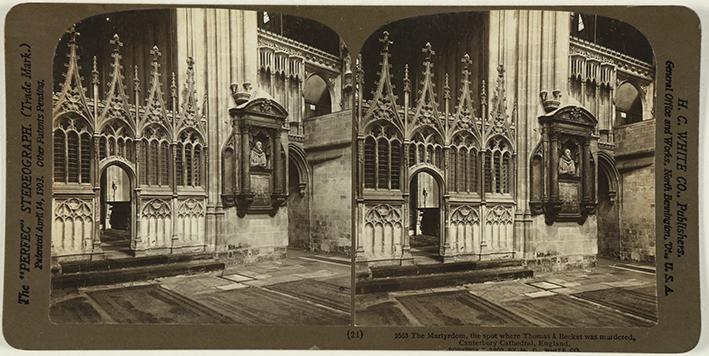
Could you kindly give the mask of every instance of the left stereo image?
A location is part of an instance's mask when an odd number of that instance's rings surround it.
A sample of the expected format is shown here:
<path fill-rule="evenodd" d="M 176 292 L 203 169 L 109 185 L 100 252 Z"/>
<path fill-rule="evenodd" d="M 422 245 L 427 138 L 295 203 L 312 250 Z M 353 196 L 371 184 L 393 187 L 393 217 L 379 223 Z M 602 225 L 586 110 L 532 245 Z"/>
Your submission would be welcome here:
<path fill-rule="evenodd" d="M 110 13 L 89 17 L 69 28 L 60 40 L 55 53 L 52 110 L 53 153 L 51 319 L 55 323 L 224 324 L 261 325 L 347 325 L 351 324 L 352 74 L 349 50 L 335 32 L 316 21 L 269 12 L 222 9 L 179 8 Z"/>

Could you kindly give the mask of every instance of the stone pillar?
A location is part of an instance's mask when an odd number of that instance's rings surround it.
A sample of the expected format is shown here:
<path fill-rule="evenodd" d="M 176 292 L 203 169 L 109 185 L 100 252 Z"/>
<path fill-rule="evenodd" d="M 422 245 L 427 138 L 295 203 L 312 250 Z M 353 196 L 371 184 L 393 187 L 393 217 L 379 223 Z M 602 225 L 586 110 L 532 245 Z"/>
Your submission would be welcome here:
<path fill-rule="evenodd" d="M 134 192 L 132 195 L 132 201 L 134 198 L 136 202 L 132 202 L 133 208 L 131 209 L 132 217 L 135 217 L 135 221 L 132 225 L 133 229 L 134 229 L 133 236 L 131 243 L 131 249 L 136 250 L 141 244 L 141 233 L 142 235 L 141 226 L 141 218 L 140 209 L 142 204 L 141 191 L 140 178 L 143 173 L 141 171 L 140 164 L 136 164 L 136 175 L 134 179 L 135 183 Z M 136 162 L 140 162 L 139 156 L 141 157 L 143 148 L 142 141 L 139 140 L 138 136 L 135 141 L 135 146 Z"/>
<path fill-rule="evenodd" d="M 101 209 L 101 201 L 100 197 L 101 193 L 100 184 L 100 174 L 99 165 L 100 159 L 99 155 L 100 135 L 95 133 L 93 137 L 93 151 L 91 155 L 91 165 L 90 180 L 93 186 L 94 212 L 94 222 L 100 222 L 100 224 L 94 223 L 94 229 L 92 237 L 91 253 L 97 253 L 101 251 L 101 226 L 106 222 L 101 217 L 100 213 Z"/>
<path fill-rule="evenodd" d="M 274 184 L 273 195 L 280 195 L 284 190 L 283 182 L 284 174 L 284 170 L 282 166 L 283 162 L 281 155 L 281 133 L 279 129 L 274 131 L 273 164 Z"/>
<path fill-rule="evenodd" d="M 591 162 L 589 141 L 587 138 L 582 145 L 582 155 L 581 155 L 583 163 L 582 173 L 583 175 L 583 196 L 582 200 L 585 204 L 594 202 L 593 195 L 593 186 L 595 183 L 593 177 L 593 167 L 591 167 Z"/>
<path fill-rule="evenodd" d="M 478 171 L 481 178 L 478 180 L 479 190 L 482 202 L 485 202 L 486 194 L 485 189 L 486 191 L 485 182 L 485 163 L 487 150 L 483 148 L 480 152 L 479 155 Z"/>
<path fill-rule="evenodd" d="M 175 165 L 177 152 L 177 143 L 173 140 L 170 145 L 170 156 L 174 158 L 168 166 L 169 173 L 170 179 L 170 184 L 172 192 L 171 206 L 172 216 L 172 226 L 171 249 L 171 254 L 175 246 L 178 242 L 179 237 L 177 234 L 177 225 L 178 227 L 177 217 L 178 202 L 177 200 L 178 194 L 177 192 L 176 169 Z M 198 161 L 197 164 L 201 164 Z"/>
<path fill-rule="evenodd" d="M 207 107 L 207 145 L 214 149 L 206 158 L 206 168 L 209 173 L 206 177 L 207 195 L 207 234 L 206 241 L 217 241 L 219 218 L 223 216 L 221 198 L 221 170 L 221 148 L 228 138 L 230 126 L 228 110 L 232 105 L 229 89 L 231 83 L 257 83 L 258 66 L 257 35 L 257 15 L 255 11 L 225 9 L 187 8 L 177 8 L 175 19 L 178 65 L 177 82 L 182 83 L 187 70 L 186 57 L 194 58 L 196 90 L 199 96 L 207 98 L 202 104 Z M 235 146 L 235 155 L 240 151 Z"/>
<path fill-rule="evenodd" d="M 549 151 L 550 157 L 549 164 L 550 184 L 549 199 L 552 201 L 559 201 L 558 169 L 559 155 L 558 138 L 558 134 L 552 132 L 550 139 Z"/>
<path fill-rule="evenodd" d="M 250 151 L 250 127 L 247 125 L 242 125 L 241 130 L 241 148 L 240 152 L 241 170 L 241 194 L 250 194 L 250 161 L 249 157 Z"/>
<path fill-rule="evenodd" d="M 242 161 L 241 158 L 241 131 L 239 123 L 237 118 L 233 116 L 232 121 L 232 127 L 233 151 L 232 157 L 233 159 L 232 163 L 234 184 L 231 190 L 231 194 L 238 194 L 241 190 L 241 186 L 240 165 Z"/>

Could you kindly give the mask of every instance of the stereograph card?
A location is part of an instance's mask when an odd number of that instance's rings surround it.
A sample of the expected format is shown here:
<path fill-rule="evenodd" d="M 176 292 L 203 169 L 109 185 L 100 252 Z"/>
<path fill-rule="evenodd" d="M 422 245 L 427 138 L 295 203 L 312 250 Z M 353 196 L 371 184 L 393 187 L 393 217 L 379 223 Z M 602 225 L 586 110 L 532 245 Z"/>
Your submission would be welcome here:
<path fill-rule="evenodd" d="M 698 175 L 700 23 L 692 10 L 680 7 L 494 7 L 101 5 L 21 3 L 7 13 L 5 39 L 7 184 L 3 330 L 8 344 L 20 349 L 432 349 L 439 350 L 684 352 L 696 346 L 700 334 L 699 294 Z"/>

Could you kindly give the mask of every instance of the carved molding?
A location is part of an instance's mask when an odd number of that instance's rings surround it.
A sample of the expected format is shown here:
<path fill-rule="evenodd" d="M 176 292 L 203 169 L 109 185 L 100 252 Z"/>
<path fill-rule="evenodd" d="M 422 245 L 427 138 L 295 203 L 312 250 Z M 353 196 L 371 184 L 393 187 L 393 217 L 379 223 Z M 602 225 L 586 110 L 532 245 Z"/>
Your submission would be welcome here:
<path fill-rule="evenodd" d="M 365 216 L 365 223 L 374 225 L 379 224 L 383 225 L 388 224 L 402 226 L 402 217 L 400 209 L 388 204 L 381 204 L 369 208 Z"/>
<path fill-rule="evenodd" d="M 654 67 L 650 64 L 622 53 L 610 49 L 581 39 L 574 37 L 570 37 L 570 55 L 579 55 L 587 59 L 591 59 L 599 62 L 599 64 L 612 64 L 615 69 L 646 80 L 652 81 L 655 75 Z"/>
<path fill-rule="evenodd" d="M 340 59 L 334 55 L 286 37 L 258 28 L 258 46 L 261 48 L 267 48 L 275 52 L 281 52 L 292 58 L 302 58 L 308 64 L 323 69 L 336 75 L 340 74 Z M 265 68 L 263 64 L 261 68 Z M 289 73 L 292 75 L 295 73 Z"/>
<path fill-rule="evenodd" d="M 454 208 L 450 219 L 451 223 L 466 224 L 479 224 L 480 222 L 479 212 L 477 208 L 470 205 L 463 205 Z"/>

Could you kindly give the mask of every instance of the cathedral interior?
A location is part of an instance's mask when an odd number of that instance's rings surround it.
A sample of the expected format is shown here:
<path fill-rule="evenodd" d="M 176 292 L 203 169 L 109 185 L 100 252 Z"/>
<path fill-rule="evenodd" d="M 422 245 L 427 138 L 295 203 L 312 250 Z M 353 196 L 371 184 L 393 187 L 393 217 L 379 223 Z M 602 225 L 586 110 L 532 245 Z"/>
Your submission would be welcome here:
<path fill-rule="evenodd" d="M 337 34 L 317 22 L 296 17 L 260 11 L 190 9 L 121 12 L 91 17 L 76 24 L 60 39 L 54 62 L 54 217 L 52 249 L 54 260 L 93 260 L 160 255 L 212 253 L 222 260 L 238 263 L 266 260 L 284 255 L 289 247 L 345 257 L 350 255 L 350 136 L 345 129 L 351 125 L 351 75 L 347 50 Z"/>
<path fill-rule="evenodd" d="M 356 63 L 355 100 L 356 161 L 355 208 L 355 324 L 362 326 L 428 326 L 647 327 L 657 324 L 655 253 L 655 116 L 655 69 L 651 47 L 641 33 L 624 22 L 589 14 L 531 10 L 495 10 L 487 12 L 452 13 L 410 18 L 387 24 L 369 37 Z"/>
<path fill-rule="evenodd" d="M 627 261 L 654 262 L 654 214 L 654 67 L 652 50 L 643 35 L 626 23 L 609 18 L 573 13 L 536 11 L 493 11 L 434 15 L 401 20 L 384 26 L 365 43 L 356 69 L 359 73 L 355 112 L 357 124 L 357 222 L 356 259 L 361 266 L 488 260 L 522 260 L 543 270 L 592 265 L 598 257 Z"/>
<path fill-rule="evenodd" d="M 393 21 L 371 35 L 358 54 L 351 55 L 340 35 L 316 21 L 271 12 L 224 9 L 176 8 L 111 13 L 87 18 L 68 29 L 56 48 L 52 110 L 53 162 L 52 250 L 53 320 L 72 322 L 228 322 L 244 324 L 349 324 L 353 291 L 363 324 L 480 323 L 480 318 L 502 325 L 570 326 L 565 312 L 584 313 L 577 321 L 596 327 L 607 325 L 646 326 L 656 323 L 655 260 L 655 65 L 651 46 L 639 31 L 624 22 L 599 16 L 558 11 L 498 10 L 441 14 Z M 578 301 L 585 298 L 601 304 L 610 301 L 639 315 L 603 313 Z M 516 298 L 507 311 L 496 302 L 512 295 Z M 614 270 L 606 262 L 638 264 Z M 558 318 L 533 312 L 548 309 L 560 314 Z M 404 290 L 419 292 L 406 296 L 386 294 Z M 121 285 L 140 280 L 152 280 L 146 285 Z M 558 287 L 577 298 L 551 292 Z M 461 290 L 432 291 L 453 286 Z"/>

